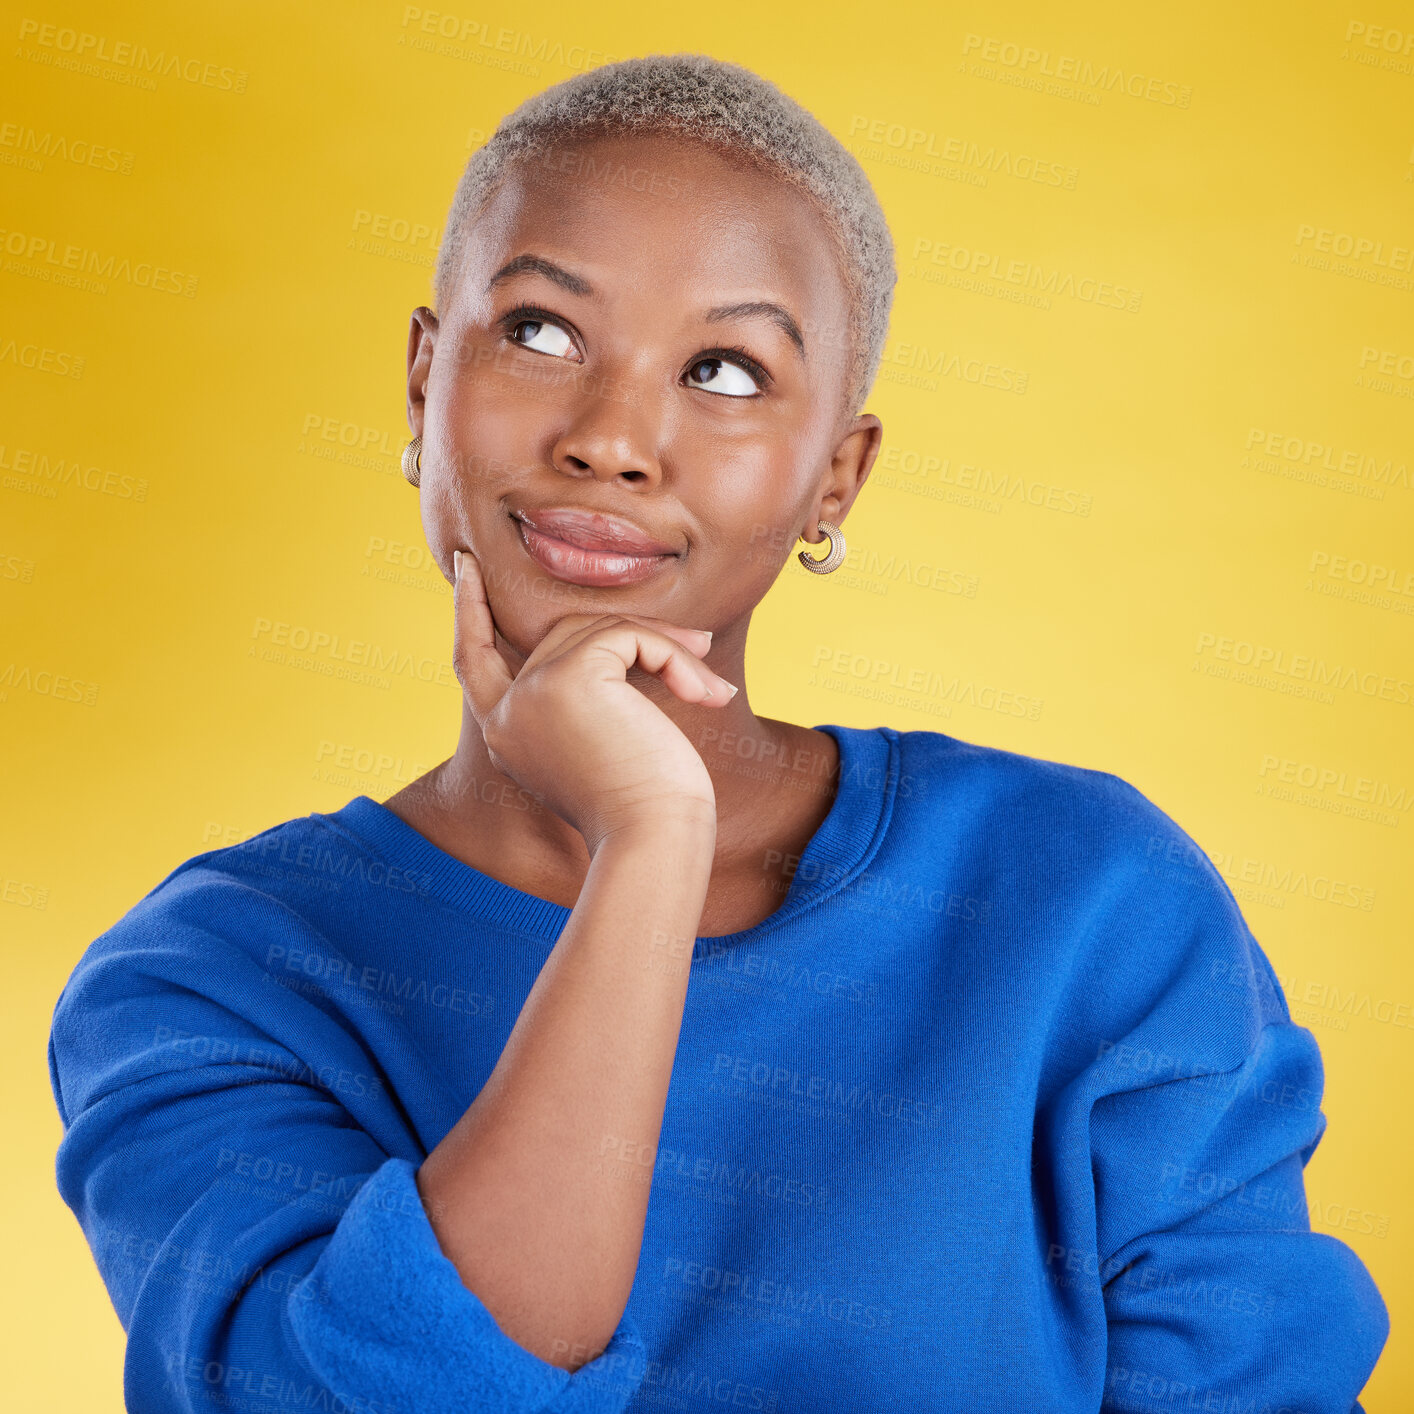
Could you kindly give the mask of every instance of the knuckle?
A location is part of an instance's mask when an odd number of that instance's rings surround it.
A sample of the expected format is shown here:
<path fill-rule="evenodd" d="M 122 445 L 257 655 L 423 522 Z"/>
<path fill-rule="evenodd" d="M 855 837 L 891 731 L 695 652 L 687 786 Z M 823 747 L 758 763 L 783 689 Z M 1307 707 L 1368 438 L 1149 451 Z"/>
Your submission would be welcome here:
<path fill-rule="evenodd" d="M 538 707 L 562 694 L 567 683 L 576 680 L 579 667 L 577 656 L 583 650 L 572 650 L 551 661 L 540 664 L 534 672 L 523 677 L 522 696 L 525 703 Z"/>
<path fill-rule="evenodd" d="M 505 746 L 513 735 L 506 695 L 500 699 L 482 721 L 481 726 L 483 737 L 489 750 L 495 750 Z"/>

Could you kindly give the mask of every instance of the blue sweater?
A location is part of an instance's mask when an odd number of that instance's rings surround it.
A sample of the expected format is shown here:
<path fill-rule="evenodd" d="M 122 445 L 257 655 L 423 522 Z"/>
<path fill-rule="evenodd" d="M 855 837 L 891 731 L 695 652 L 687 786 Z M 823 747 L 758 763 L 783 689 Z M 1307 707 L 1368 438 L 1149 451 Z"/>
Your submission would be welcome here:
<path fill-rule="evenodd" d="M 842 750 L 836 801 L 802 856 L 781 861 L 790 886 L 778 911 L 754 929 L 697 940 L 657 1156 L 605 1154 L 629 1176 L 653 1170 L 645 1236 L 630 1302 L 608 1348 L 571 1375 L 509 1339 L 438 1247 L 413 1174 L 481 1090 L 570 912 L 456 861 L 367 795 L 187 860 L 86 949 L 57 1001 L 48 1056 L 63 1131 L 56 1168 L 126 1332 L 126 1407 L 144 1414 L 218 1410 L 446 1414 L 480 1411 L 961 1411 L 1351 1414 L 1388 1334 L 1387 1308 L 1349 1246 L 1310 1229 L 1302 1173 L 1324 1131 L 1322 1062 L 1312 1032 L 1292 1023 L 1278 982 L 1219 873 L 1177 824 L 1120 778 L 928 732 L 825 726 Z"/>

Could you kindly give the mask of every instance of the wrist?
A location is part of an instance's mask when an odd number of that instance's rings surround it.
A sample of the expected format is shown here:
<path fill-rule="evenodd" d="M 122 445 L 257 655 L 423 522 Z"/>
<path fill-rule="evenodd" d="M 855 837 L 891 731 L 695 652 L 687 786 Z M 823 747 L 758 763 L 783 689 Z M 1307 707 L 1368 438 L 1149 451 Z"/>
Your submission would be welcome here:
<path fill-rule="evenodd" d="M 644 849 L 654 852 L 681 848 L 690 851 L 704 848 L 710 860 L 715 850 L 717 823 L 715 804 L 679 804 L 645 813 L 607 828 L 593 840 L 587 840 L 591 859 L 604 850 L 633 851 Z"/>

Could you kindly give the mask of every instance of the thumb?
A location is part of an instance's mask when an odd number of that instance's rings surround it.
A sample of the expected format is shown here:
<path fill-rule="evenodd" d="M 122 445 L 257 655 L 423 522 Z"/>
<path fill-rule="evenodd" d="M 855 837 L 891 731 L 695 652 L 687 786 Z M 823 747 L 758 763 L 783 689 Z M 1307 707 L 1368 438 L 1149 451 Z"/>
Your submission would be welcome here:
<path fill-rule="evenodd" d="M 512 674 L 495 646 L 495 629 L 478 561 L 468 549 L 456 549 L 454 553 L 454 631 L 453 668 L 478 722 L 483 723 L 513 681 Z"/>

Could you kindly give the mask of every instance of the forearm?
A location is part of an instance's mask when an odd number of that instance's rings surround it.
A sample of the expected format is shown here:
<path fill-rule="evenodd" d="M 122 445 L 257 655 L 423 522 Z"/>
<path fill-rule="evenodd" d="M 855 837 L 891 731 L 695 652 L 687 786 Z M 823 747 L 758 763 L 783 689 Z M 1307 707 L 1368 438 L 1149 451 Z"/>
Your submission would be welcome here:
<path fill-rule="evenodd" d="M 572 914 L 529 994 L 496 1066 L 474 1103 L 422 1165 L 417 1180 L 444 1252 L 508 1336 L 549 1362 L 573 1371 L 606 1345 L 626 1306 L 641 1248 L 653 1166 L 681 1023 L 691 956 L 712 865 L 716 823 L 697 818 L 666 821 L 604 842 L 594 857 Z M 633 1178 L 622 1177 L 623 1155 Z"/>

